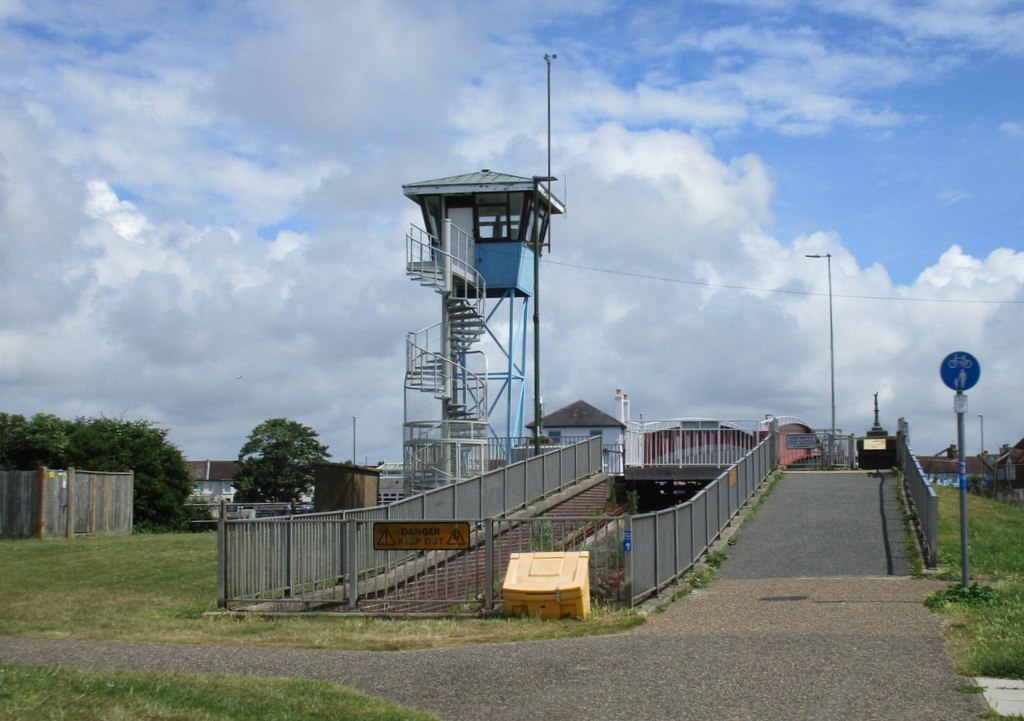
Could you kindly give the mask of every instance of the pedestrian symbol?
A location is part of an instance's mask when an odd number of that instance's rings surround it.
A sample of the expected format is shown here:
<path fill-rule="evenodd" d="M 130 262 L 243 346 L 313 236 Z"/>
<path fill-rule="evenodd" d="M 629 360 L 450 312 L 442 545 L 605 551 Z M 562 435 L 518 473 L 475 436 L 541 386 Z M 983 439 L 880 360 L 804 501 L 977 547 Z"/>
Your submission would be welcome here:
<path fill-rule="evenodd" d="M 973 387 L 980 377 L 980 364 L 972 354 L 961 351 L 949 354 L 943 360 L 940 366 L 940 375 L 946 386 L 956 391 L 963 392 Z"/>

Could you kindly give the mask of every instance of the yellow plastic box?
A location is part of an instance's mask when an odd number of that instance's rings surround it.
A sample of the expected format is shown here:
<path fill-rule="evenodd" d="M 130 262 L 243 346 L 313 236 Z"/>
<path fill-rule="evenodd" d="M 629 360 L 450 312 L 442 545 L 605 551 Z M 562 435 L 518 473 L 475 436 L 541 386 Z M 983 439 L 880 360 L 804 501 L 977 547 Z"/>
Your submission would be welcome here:
<path fill-rule="evenodd" d="M 527 615 L 550 619 L 574 618 L 586 619 L 590 611 L 589 552 L 578 552 L 511 553 L 502 590 L 506 615 Z"/>

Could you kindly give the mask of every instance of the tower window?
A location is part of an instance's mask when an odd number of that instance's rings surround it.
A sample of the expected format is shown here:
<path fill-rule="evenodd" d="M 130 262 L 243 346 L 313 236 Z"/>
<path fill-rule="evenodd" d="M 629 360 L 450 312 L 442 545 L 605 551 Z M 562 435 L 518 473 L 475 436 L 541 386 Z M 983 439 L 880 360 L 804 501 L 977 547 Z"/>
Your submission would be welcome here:
<path fill-rule="evenodd" d="M 478 242 L 523 240 L 520 229 L 524 227 L 524 217 L 527 207 L 525 200 L 526 193 L 517 192 L 515 193 L 491 193 L 483 194 L 475 196 L 475 236 Z"/>

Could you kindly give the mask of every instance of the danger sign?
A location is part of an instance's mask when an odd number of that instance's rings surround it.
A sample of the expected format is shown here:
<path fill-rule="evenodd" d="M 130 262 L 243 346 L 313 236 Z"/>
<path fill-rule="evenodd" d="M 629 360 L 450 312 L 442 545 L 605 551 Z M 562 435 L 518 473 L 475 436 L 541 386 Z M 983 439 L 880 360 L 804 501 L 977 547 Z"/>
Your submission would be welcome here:
<path fill-rule="evenodd" d="M 374 550 L 468 550 L 470 546 L 470 525 L 468 521 L 448 522 L 434 522 L 430 521 L 416 522 L 391 522 L 378 521 L 373 524 Z"/>

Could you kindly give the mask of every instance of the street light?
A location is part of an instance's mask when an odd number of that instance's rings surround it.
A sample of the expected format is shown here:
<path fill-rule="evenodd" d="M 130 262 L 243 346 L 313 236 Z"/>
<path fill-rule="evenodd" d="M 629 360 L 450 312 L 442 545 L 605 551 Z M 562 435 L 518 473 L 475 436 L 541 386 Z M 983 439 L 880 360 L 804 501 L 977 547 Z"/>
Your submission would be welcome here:
<path fill-rule="evenodd" d="M 835 440 L 836 422 L 835 395 L 835 366 L 834 343 L 833 310 L 832 278 L 831 269 L 831 253 L 823 254 L 808 254 L 804 257 L 817 259 L 826 258 L 828 266 L 829 316 L 830 338 L 830 364 L 831 386 L 831 426 L 829 444 L 829 466 L 834 464 L 833 449 Z"/>
<path fill-rule="evenodd" d="M 980 441 L 981 449 L 980 454 L 983 458 L 985 452 L 984 443 L 984 418 L 983 414 L 977 414 L 980 422 Z"/>

